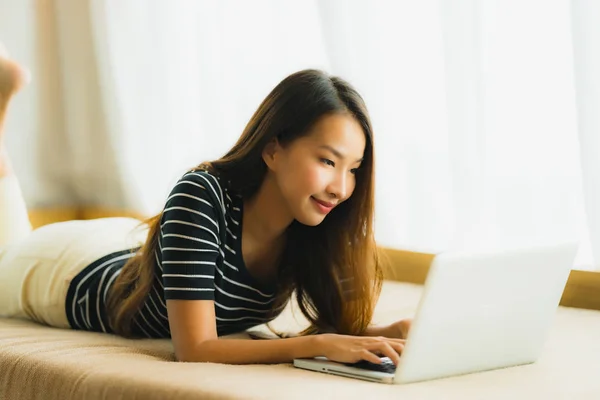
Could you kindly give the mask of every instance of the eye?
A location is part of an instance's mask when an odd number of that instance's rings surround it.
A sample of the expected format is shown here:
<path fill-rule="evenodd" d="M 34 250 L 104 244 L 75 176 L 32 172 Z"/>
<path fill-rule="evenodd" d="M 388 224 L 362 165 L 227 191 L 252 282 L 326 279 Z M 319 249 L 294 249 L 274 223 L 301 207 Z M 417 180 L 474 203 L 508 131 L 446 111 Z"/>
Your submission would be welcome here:
<path fill-rule="evenodd" d="M 351 169 L 350 172 L 351 174 L 356 175 L 357 172 L 359 168 L 353 168 L 355 169 Z"/>
<path fill-rule="evenodd" d="M 335 167 L 335 163 L 331 160 L 325 158 L 321 158 L 321 162 L 322 162 L 327 165 L 329 165 Z"/>

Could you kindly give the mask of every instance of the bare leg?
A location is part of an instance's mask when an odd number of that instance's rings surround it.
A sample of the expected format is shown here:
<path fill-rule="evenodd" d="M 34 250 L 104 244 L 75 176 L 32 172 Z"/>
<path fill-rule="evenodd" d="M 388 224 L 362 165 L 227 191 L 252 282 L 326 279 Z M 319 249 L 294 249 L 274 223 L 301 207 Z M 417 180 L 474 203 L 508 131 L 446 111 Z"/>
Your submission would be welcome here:
<path fill-rule="evenodd" d="M 10 58 L 0 42 L 0 257 L 2 253 L 2 248 L 27 236 L 31 230 L 25 203 L 23 199 L 18 181 L 12 170 L 4 141 L 5 118 L 11 99 L 27 81 L 27 72 Z"/>

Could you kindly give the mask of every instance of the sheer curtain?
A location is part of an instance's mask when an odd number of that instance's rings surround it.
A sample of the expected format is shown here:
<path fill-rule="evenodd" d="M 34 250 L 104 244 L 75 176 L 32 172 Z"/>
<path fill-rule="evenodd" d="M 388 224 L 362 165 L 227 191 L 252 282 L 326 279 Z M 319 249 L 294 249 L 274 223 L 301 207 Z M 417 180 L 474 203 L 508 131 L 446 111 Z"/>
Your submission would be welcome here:
<path fill-rule="evenodd" d="M 577 268 L 600 269 L 600 124 L 598 115 L 600 92 L 600 7 L 597 2 L 560 0 L 350 1 L 170 1 L 147 0 L 80 2 L 67 0 L 52 2 L 47 14 L 54 18 L 62 99 L 60 113 L 64 118 L 65 154 L 60 175 L 67 178 L 70 198 L 106 206 L 134 208 L 149 214 L 159 211 L 171 185 L 184 170 L 204 160 L 218 157 L 231 146 L 264 96 L 286 75 L 302 68 L 321 68 L 350 80 L 365 97 L 375 126 L 377 161 L 377 199 L 376 232 L 381 245 L 434 252 L 465 247 L 519 246 L 578 240 L 582 243 L 576 261 Z M 0 12 L 6 12 L 7 0 L 0 0 Z M 38 170 L 39 179 L 55 171 Z M 16 161 L 17 171 L 28 169 Z"/>
<path fill-rule="evenodd" d="M 583 239 L 584 247 L 577 260 L 579 265 L 588 266 L 592 269 L 600 269 L 600 112 L 600 46 L 600 3 L 592 0 L 572 0 L 572 26 L 573 38 L 576 93 L 581 170 L 581 177 L 583 184 L 584 207 L 579 208 L 586 218 L 582 218 L 579 228 Z"/>
<path fill-rule="evenodd" d="M 110 91 L 105 93 L 104 102 L 110 121 L 113 147 L 119 148 L 119 166 L 126 179 L 121 179 L 121 190 L 127 195 L 127 205 L 151 213 L 158 212 L 173 183 L 185 170 L 205 160 L 218 158 L 235 142 L 252 114 L 271 89 L 290 72 L 309 66 L 328 69 L 327 59 L 321 37 L 319 16 L 314 3 L 284 3 L 275 0 L 246 2 L 217 1 L 205 2 L 186 1 L 172 2 L 138 0 L 125 2 L 96 2 L 90 11 L 97 55 L 102 62 L 100 85 Z"/>

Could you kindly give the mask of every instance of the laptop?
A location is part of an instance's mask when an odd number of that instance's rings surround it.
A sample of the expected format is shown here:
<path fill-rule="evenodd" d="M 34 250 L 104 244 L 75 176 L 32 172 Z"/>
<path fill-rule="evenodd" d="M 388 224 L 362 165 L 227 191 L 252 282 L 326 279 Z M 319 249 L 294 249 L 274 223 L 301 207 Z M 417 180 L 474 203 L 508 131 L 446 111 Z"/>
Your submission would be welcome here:
<path fill-rule="evenodd" d="M 403 384 L 532 363 L 539 358 L 575 258 L 578 247 L 578 242 L 527 248 L 472 252 L 466 251 L 447 252 L 436 255 L 430 268 L 413 322 L 397 367 L 385 356 L 381 365 L 366 361 L 352 364 L 337 363 L 322 357 L 294 360 L 294 367 L 326 373 L 384 383 Z"/>

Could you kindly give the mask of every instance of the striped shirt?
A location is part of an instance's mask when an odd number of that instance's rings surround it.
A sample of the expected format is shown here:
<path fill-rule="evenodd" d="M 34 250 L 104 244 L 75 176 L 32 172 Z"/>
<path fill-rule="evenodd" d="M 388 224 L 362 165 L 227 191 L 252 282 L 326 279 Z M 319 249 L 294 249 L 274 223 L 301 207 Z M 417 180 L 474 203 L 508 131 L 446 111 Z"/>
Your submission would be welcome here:
<path fill-rule="evenodd" d="M 238 332 L 271 320 L 270 313 L 275 297 L 275 286 L 260 284 L 250 274 L 244 264 L 241 245 L 243 202 L 241 197 L 230 192 L 220 179 L 204 171 L 189 171 L 175 185 L 166 202 L 160 222 L 159 240 L 153 263 L 154 278 L 150 292 L 133 321 L 133 329 L 136 336 L 156 338 L 170 337 L 166 300 L 170 299 L 191 300 L 214 300 L 217 332 L 222 335 Z M 69 287 L 66 305 L 67 316 L 72 329 L 112 332 L 108 324 L 105 306 L 108 291 L 124 265 L 140 248 L 133 248 L 109 254 L 89 265 L 73 279 Z"/>

